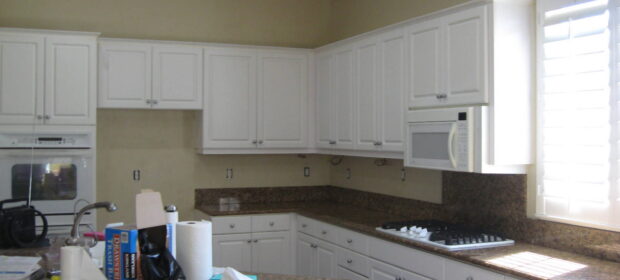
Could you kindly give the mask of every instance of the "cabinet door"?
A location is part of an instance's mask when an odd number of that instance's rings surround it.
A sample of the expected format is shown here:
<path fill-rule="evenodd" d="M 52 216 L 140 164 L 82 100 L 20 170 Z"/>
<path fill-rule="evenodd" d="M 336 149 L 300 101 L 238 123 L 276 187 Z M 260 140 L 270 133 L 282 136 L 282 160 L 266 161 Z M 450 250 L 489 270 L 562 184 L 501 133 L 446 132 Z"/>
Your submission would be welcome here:
<path fill-rule="evenodd" d="M 252 245 L 252 238 L 251 234 L 231 234 L 227 235 L 213 235 L 213 265 L 219 267 L 232 267 L 240 271 L 252 271 L 252 257 L 251 253 Z"/>
<path fill-rule="evenodd" d="M 476 267 L 453 261 L 446 260 L 445 271 L 445 280 L 468 280 L 472 279 L 477 280 L 504 280 L 505 278 L 503 275 L 481 269 Z"/>
<path fill-rule="evenodd" d="M 319 53 L 316 57 L 316 146 L 320 148 L 329 148 L 335 146 L 335 138 L 332 134 L 332 125 L 333 113 L 331 77 L 333 56 L 329 53 Z"/>
<path fill-rule="evenodd" d="M 202 109 L 203 81 L 203 67 L 202 48 L 189 46 L 174 46 L 156 45 L 153 49 L 153 108 L 160 109 Z"/>
<path fill-rule="evenodd" d="M 379 42 L 379 63 L 378 72 L 379 76 L 378 81 L 379 86 L 378 97 L 379 110 L 378 117 L 379 126 L 378 137 L 378 146 L 385 151 L 403 151 L 403 145 L 405 136 L 404 131 L 405 126 L 404 124 L 406 105 L 404 105 L 406 92 L 405 83 L 406 71 L 405 73 L 406 49 L 404 29 L 398 29 L 380 35 Z"/>
<path fill-rule="evenodd" d="M 252 272 L 261 273 L 288 274 L 292 273 L 290 234 L 287 230 L 283 232 L 253 233 L 252 236 L 254 242 L 252 248 Z"/>
<path fill-rule="evenodd" d="M 317 274 L 317 270 L 316 253 L 315 246 L 316 240 L 310 237 L 303 234 L 299 234 L 297 238 L 296 247 L 296 275 L 311 277 L 315 277 Z"/>
<path fill-rule="evenodd" d="M 205 78 L 206 82 L 205 103 L 203 113 L 204 148 L 257 148 L 256 113 L 256 51 L 251 49 L 231 48 L 207 48 L 205 52 Z"/>
<path fill-rule="evenodd" d="M 441 76 L 443 71 L 442 67 L 441 56 L 443 53 L 441 19 L 437 19 L 413 24 L 408 29 L 410 64 L 409 80 L 410 84 L 408 102 L 409 107 L 419 107 L 436 106 L 440 104 L 438 96 L 443 93 Z"/>
<path fill-rule="evenodd" d="M 337 274 L 337 262 L 336 247 L 326 242 L 318 241 L 316 250 L 317 276 L 323 278 L 335 278 Z"/>
<path fill-rule="evenodd" d="M 341 279 L 356 280 L 367 280 L 369 279 L 365 277 L 349 270 L 345 268 L 338 266 L 337 271 L 337 278 Z"/>
<path fill-rule="evenodd" d="M 369 280 L 398 280 L 401 275 L 401 270 L 397 268 L 387 264 L 369 258 Z"/>
<path fill-rule="evenodd" d="M 356 149 L 363 150 L 376 150 L 378 141 L 378 124 L 377 120 L 378 114 L 378 102 L 377 72 L 379 68 L 378 61 L 378 47 L 377 38 L 374 36 L 358 43 L 355 48 L 355 54 L 357 62 L 356 76 L 355 79 L 357 91 L 356 100 L 356 113 L 357 117 L 356 128 L 357 135 L 356 140 Z"/>
<path fill-rule="evenodd" d="M 303 148 L 307 146 L 307 111 L 308 106 L 307 79 L 308 58 L 306 53 L 300 53 L 270 52 L 264 51 L 259 54 L 258 63 L 258 131 L 259 147 L 272 148 Z"/>
<path fill-rule="evenodd" d="M 447 96 L 446 105 L 455 105 L 478 104 L 487 102 L 487 85 L 486 85 L 488 53 L 487 34 L 487 6 L 481 6 L 449 15 L 443 18 L 446 31 L 446 47 L 445 51 L 446 59 L 446 92 Z"/>
<path fill-rule="evenodd" d="M 33 124 L 36 120 L 36 115 L 43 115 L 44 71 L 44 41 L 43 37 L 32 35 L 22 35 L 0 34 L 0 123 L 5 124 Z"/>
<path fill-rule="evenodd" d="M 355 59 L 353 46 L 346 46 L 334 52 L 333 71 L 330 78 L 333 79 L 332 100 L 335 119 L 331 120 L 336 124 L 332 127 L 336 140 L 336 148 L 343 149 L 353 149 L 355 146 L 355 108 L 354 81 Z"/>
<path fill-rule="evenodd" d="M 71 37 L 59 36 L 46 38 L 46 72 L 45 105 L 44 115 L 46 124 L 88 125 L 96 123 L 96 66 L 97 61 L 96 54 L 96 37 Z"/>
<path fill-rule="evenodd" d="M 100 52 L 99 81 L 98 106 L 104 108 L 150 108 L 150 104 L 151 94 L 151 46 L 147 44 L 105 41 L 99 43 Z"/>

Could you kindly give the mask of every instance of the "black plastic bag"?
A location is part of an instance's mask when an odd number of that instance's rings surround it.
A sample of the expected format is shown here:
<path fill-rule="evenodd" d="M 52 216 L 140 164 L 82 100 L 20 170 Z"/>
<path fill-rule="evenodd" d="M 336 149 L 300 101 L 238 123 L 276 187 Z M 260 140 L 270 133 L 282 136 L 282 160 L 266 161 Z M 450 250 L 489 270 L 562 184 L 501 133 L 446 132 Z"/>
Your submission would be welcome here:
<path fill-rule="evenodd" d="M 144 280 L 181 280 L 186 279 L 180 266 L 176 260 L 165 246 L 166 226 L 162 226 L 160 227 L 156 227 L 139 230 L 140 258 L 140 265 L 142 276 Z"/>

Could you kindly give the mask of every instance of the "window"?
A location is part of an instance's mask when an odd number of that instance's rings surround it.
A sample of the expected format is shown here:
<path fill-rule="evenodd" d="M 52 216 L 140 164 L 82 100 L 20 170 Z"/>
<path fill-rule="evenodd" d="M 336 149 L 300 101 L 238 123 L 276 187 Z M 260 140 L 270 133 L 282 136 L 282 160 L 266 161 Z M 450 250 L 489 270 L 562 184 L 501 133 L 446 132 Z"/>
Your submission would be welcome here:
<path fill-rule="evenodd" d="M 619 51 L 614 38 L 620 30 L 614 23 L 617 6 L 615 1 L 601 0 L 537 0 L 539 81 L 538 104 L 538 159 L 537 182 L 538 188 L 536 214 L 541 218 L 620 231 L 619 171 L 618 156 L 620 152 L 618 90 L 620 84 Z"/>

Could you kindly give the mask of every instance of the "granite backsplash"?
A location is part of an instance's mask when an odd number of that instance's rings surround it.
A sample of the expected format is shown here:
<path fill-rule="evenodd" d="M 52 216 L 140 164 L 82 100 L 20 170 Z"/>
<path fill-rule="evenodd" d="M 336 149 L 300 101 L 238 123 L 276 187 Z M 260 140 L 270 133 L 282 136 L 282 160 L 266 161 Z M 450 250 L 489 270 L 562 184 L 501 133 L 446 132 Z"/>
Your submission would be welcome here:
<path fill-rule="evenodd" d="M 230 197 L 238 198 L 240 204 L 255 203 L 277 203 L 321 201 L 350 205 L 401 216 L 406 219 L 438 219 L 450 222 L 464 223 L 504 235 L 509 238 L 533 244 L 595 257 L 620 262 L 620 233 L 527 218 L 526 213 L 526 175 L 496 175 L 450 172 L 443 172 L 443 204 L 438 204 L 332 186 L 282 187 L 209 189 L 197 189 L 195 206 L 219 204 L 219 198 Z"/>

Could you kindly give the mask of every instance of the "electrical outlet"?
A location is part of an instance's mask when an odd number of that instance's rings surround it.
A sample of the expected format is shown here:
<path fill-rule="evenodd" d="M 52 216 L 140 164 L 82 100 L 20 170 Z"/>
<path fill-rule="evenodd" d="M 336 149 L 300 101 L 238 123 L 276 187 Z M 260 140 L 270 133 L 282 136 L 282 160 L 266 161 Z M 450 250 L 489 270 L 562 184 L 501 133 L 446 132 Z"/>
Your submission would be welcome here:
<path fill-rule="evenodd" d="M 140 181 L 141 177 L 141 171 L 139 170 L 133 170 L 132 173 L 132 177 L 134 181 Z"/>
<path fill-rule="evenodd" d="M 304 177 L 309 177 L 310 175 L 310 167 L 304 167 L 303 169 L 303 173 Z"/>
<path fill-rule="evenodd" d="M 231 168 L 227 168 L 226 171 L 226 177 L 224 178 L 231 180 L 233 177 L 233 169 Z"/>
<path fill-rule="evenodd" d="M 347 179 L 351 179 L 351 170 L 350 168 L 346 168 L 346 173 L 345 178 Z"/>

